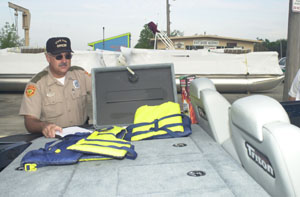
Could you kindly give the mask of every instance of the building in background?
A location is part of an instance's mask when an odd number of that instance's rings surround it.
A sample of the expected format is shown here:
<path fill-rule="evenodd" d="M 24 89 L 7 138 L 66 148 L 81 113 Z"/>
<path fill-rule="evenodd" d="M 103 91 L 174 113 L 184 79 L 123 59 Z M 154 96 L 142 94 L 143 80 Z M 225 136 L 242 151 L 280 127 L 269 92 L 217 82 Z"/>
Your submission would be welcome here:
<path fill-rule="evenodd" d="M 208 49 L 240 49 L 244 51 L 248 51 L 249 52 L 254 51 L 254 46 L 256 43 L 260 43 L 262 41 L 255 40 L 225 37 L 213 35 L 196 35 L 194 36 L 170 37 L 170 39 L 173 43 L 175 49 L 178 50 L 187 50 Z M 166 49 L 166 47 L 163 42 L 159 39 L 157 41 L 157 49 Z M 154 43 L 154 38 L 150 40 Z"/>
<path fill-rule="evenodd" d="M 100 49 L 102 49 L 112 51 L 120 51 L 120 47 L 122 46 L 130 48 L 129 47 L 131 46 L 130 41 L 131 43 L 131 34 L 129 33 L 126 33 L 116 36 L 104 39 L 90 43 L 88 43 L 88 47 L 89 46 L 93 47 L 93 50 Z"/>

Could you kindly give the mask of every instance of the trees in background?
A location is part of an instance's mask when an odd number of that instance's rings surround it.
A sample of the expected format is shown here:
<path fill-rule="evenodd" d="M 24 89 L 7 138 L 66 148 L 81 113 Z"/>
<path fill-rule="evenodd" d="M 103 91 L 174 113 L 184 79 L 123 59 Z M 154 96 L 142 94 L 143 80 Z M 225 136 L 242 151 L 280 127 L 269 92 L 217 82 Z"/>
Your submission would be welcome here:
<path fill-rule="evenodd" d="M 267 39 L 263 40 L 264 39 L 257 38 L 257 40 L 263 41 L 260 43 L 255 44 L 254 49 L 254 51 L 277 51 L 278 53 L 279 58 L 284 57 L 286 57 L 287 47 L 287 39 L 280 39 L 273 42 L 272 42 Z"/>
<path fill-rule="evenodd" d="M 24 44 L 24 43 L 19 37 L 16 31 L 14 24 L 10 25 L 7 21 L 4 26 L 5 27 L 2 27 L 0 34 L 0 47 L 1 49 L 14 47 L 23 46 Z"/>
<path fill-rule="evenodd" d="M 170 37 L 184 36 L 184 32 L 182 32 L 178 30 L 174 30 L 170 33 Z M 165 33 L 166 33 L 166 32 L 165 31 Z"/>
<path fill-rule="evenodd" d="M 149 30 L 148 24 L 145 24 L 144 27 L 140 33 L 140 36 L 138 42 L 135 46 L 134 48 L 140 48 L 149 49 L 153 49 L 153 43 L 150 42 L 151 38 L 154 38 L 154 35 L 150 29 Z"/>

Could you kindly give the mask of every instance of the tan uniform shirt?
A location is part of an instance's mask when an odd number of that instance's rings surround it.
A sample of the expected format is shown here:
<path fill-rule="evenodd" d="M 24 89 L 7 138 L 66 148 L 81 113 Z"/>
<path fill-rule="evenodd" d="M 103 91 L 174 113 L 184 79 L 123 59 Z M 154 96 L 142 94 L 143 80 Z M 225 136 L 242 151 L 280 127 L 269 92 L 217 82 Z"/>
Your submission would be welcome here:
<path fill-rule="evenodd" d="M 87 93 L 91 93 L 91 76 L 80 67 L 72 66 L 65 76 L 65 82 L 63 86 L 51 73 L 48 66 L 44 71 L 37 74 L 27 85 L 24 94 L 19 114 L 22 115 L 31 115 L 43 121 L 50 122 L 62 127 L 65 127 L 84 124 L 87 118 Z"/>

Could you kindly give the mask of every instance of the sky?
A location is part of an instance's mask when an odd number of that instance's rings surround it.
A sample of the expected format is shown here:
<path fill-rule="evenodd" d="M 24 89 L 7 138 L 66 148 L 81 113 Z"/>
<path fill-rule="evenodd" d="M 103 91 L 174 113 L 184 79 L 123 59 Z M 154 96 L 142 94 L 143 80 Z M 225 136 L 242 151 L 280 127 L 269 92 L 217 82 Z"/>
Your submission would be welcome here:
<path fill-rule="evenodd" d="M 80 50 L 93 49 L 87 45 L 89 43 L 118 35 L 129 32 L 131 33 L 131 46 L 134 47 L 138 41 L 143 26 L 151 21 L 158 24 L 158 30 L 166 30 L 166 0 L 52 0 L 48 1 L 44 0 L 11 0 L 10 2 L 29 9 L 31 14 L 30 33 L 30 47 L 44 47 L 48 38 L 59 36 L 68 36 L 71 40 L 73 50 Z M 289 4 L 289 0 L 169 0 L 170 10 L 171 31 L 175 29 L 184 32 L 184 36 L 191 36 L 204 34 L 255 40 L 258 38 L 274 41 L 287 38 Z M 0 28 L 3 28 L 5 22 L 15 23 L 14 10 L 8 7 L 8 1 L 0 0 Z M 19 12 L 18 21 L 18 33 L 21 38 L 24 38 L 24 31 L 22 28 L 22 13 Z"/>

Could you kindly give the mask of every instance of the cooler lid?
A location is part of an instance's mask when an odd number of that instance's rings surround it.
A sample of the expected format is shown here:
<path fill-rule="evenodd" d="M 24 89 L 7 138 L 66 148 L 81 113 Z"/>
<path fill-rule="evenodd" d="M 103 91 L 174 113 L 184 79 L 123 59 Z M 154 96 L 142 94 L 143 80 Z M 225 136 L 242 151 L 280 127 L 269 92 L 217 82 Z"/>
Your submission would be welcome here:
<path fill-rule="evenodd" d="M 166 63 L 162 64 L 149 64 L 141 65 L 99 68 L 92 68 L 92 85 L 93 107 L 93 123 L 96 128 L 100 128 L 107 127 L 112 125 L 125 126 L 133 123 L 135 111 L 142 105 L 158 105 L 168 101 L 177 102 L 177 94 L 173 64 L 171 63 Z"/>

